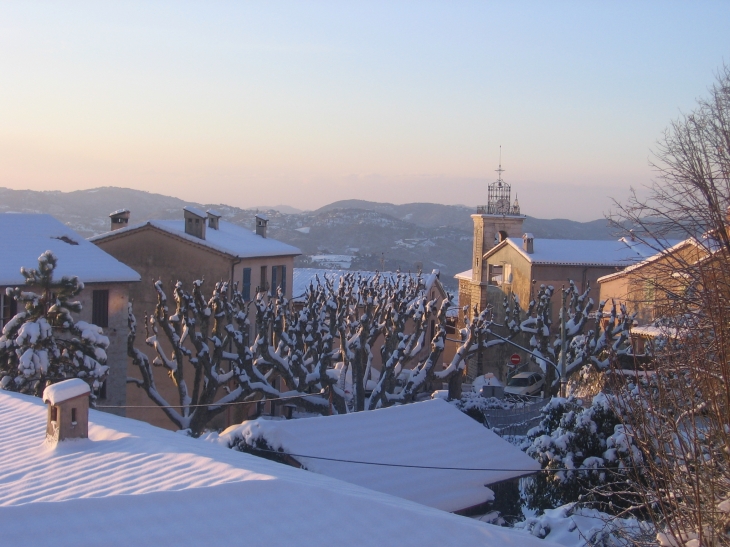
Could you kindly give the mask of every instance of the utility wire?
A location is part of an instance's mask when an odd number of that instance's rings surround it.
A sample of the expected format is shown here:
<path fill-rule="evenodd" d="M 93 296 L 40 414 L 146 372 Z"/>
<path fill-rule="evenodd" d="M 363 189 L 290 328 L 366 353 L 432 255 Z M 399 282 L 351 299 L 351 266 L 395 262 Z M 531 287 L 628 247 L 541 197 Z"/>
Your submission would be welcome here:
<path fill-rule="evenodd" d="M 321 397 L 325 394 L 317 393 L 309 394 L 303 393 L 298 395 L 275 397 L 268 397 L 257 400 L 241 401 L 235 402 L 199 404 L 181 405 L 97 405 L 91 406 L 92 409 L 113 408 L 173 408 L 177 409 L 203 407 L 212 407 L 259 403 L 261 402 L 281 400 L 298 399 L 306 397 Z"/>
<path fill-rule="evenodd" d="M 276 451 L 278 450 L 255 448 L 251 447 L 251 452 L 254 456 L 256 452 L 265 452 L 285 456 L 313 459 L 336 462 L 387 467 L 439 470 L 468 471 L 513 471 L 529 473 L 546 472 L 589 471 L 617 471 L 617 468 L 600 467 L 565 469 L 541 469 L 537 470 L 533 469 L 497 468 L 474 468 L 431 466 L 407 464 L 399 464 L 342 459 L 319 456 L 307 455 Z M 633 469 L 646 467 L 648 466 L 625 466 L 624 469 Z"/>

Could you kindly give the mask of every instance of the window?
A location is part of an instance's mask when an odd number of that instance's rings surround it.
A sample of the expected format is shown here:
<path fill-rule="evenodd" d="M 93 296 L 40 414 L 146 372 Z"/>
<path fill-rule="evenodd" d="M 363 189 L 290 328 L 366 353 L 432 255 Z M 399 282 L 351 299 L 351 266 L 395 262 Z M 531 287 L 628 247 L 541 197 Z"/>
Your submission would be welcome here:
<path fill-rule="evenodd" d="M 72 408 L 71 411 L 71 419 L 72 425 L 76 425 L 77 423 L 77 410 L 76 408 Z"/>
<path fill-rule="evenodd" d="M 0 294 L 1 313 L 0 318 L 0 328 L 4 327 L 17 313 L 17 302 L 11 297 L 5 294 Z"/>
<path fill-rule="evenodd" d="M 55 406 L 51 406 L 51 421 L 53 422 L 57 422 L 58 420 L 58 407 L 54 405 Z"/>
<path fill-rule="evenodd" d="M 108 327 L 108 306 L 109 290 L 94 290 L 92 300 L 92 323 L 100 327 L 104 328 Z"/>
<path fill-rule="evenodd" d="M 243 273 L 242 294 L 245 301 L 251 301 L 251 268 L 244 268 Z"/>
<path fill-rule="evenodd" d="M 281 286 L 282 292 L 286 293 L 286 266 L 281 265 L 279 266 L 272 266 L 272 291 L 274 291 Z"/>
<path fill-rule="evenodd" d="M 488 284 L 490 285 L 501 286 L 503 279 L 503 267 L 500 263 L 500 265 L 489 264 Z"/>

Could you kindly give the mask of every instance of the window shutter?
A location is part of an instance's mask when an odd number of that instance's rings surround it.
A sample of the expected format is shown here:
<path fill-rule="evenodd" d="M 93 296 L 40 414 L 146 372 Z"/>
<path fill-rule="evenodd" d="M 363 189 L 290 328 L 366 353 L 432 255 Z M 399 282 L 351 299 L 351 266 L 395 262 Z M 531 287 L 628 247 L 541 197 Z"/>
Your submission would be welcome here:
<path fill-rule="evenodd" d="M 272 295 L 276 295 L 277 285 L 277 277 L 278 267 L 273 265 L 272 270 L 272 276 L 271 291 Z"/>
<path fill-rule="evenodd" d="M 242 292 L 244 301 L 250 301 L 251 297 L 251 268 L 243 268 L 243 279 Z"/>
<path fill-rule="evenodd" d="M 104 328 L 108 327 L 108 304 L 109 290 L 94 290 L 92 296 L 92 323 L 100 327 Z"/>
<path fill-rule="evenodd" d="M 287 281 L 286 266 L 282 264 L 281 269 L 281 285 L 282 291 L 286 296 L 286 279 Z"/>

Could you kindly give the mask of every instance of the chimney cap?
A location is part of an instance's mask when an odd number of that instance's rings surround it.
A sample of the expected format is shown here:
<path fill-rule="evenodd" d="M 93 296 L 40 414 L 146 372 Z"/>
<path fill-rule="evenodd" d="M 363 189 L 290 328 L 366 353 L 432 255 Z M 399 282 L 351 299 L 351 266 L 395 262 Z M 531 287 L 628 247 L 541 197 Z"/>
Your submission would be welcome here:
<path fill-rule="evenodd" d="M 528 239 L 534 239 L 534 235 L 531 233 L 524 233 L 522 237 L 523 240 Z"/>
<path fill-rule="evenodd" d="M 257 219 L 260 219 L 268 222 L 269 221 L 269 217 L 266 214 L 262 213 L 256 213 L 256 215 L 255 215 Z"/>
<path fill-rule="evenodd" d="M 130 213 L 129 209 L 119 209 L 109 214 L 109 217 L 113 217 L 119 215 L 128 214 Z"/>
<path fill-rule="evenodd" d="M 53 406 L 64 401 L 84 395 L 90 394 L 90 387 L 86 382 L 79 378 L 75 378 L 53 384 L 45 388 L 42 398 L 44 402 L 50 402 Z"/>
<path fill-rule="evenodd" d="M 206 210 L 207 215 L 212 216 L 218 218 L 222 217 L 221 213 L 220 213 L 216 210 L 211 208 Z"/>
<path fill-rule="evenodd" d="M 184 206 L 183 210 L 188 212 L 202 219 L 203 219 L 207 218 L 207 214 L 201 210 L 193 206 Z"/>

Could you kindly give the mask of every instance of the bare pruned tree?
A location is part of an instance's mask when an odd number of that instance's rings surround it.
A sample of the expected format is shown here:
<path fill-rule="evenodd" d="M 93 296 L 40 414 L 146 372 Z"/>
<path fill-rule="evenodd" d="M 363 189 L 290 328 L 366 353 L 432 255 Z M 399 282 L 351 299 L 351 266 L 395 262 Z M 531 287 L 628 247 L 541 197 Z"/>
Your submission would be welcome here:
<path fill-rule="evenodd" d="M 665 342 L 655 347 L 654 374 L 625 392 L 619 404 L 626 406 L 624 424 L 641 450 L 651 456 L 645 463 L 650 481 L 635 480 L 632 486 L 640 495 L 656 527 L 665 537 L 665 544 L 730 545 L 730 329 L 730 234 L 728 230 L 728 208 L 730 201 L 730 68 L 721 68 L 707 98 L 699 99 L 696 109 L 673 120 L 658 144 L 653 164 L 658 176 L 643 199 L 635 192 L 626 205 L 618 204 L 613 220 L 617 226 L 633 227 L 635 237 L 657 249 L 658 257 L 632 273 L 629 297 L 635 306 L 650 310 L 655 327 Z M 680 237 L 685 241 L 674 246 L 668 238 Z"/>
<path fill-rule="evenodd" d="M 474 349 L 470 339 L 484 321 L 474 321 L 457 359 L 444 369 L 440 360 L 445 344 L 447 299 L 437 308 L 435 300 L 428 300 L 422 277 L 406 275 L 365 277 L 353 273 L 342 276 L 336 288 L 332 278 L 310 285 L 300 307 L 293 308 L 280 291 L 272 296 L 260 292 L 252 302 L 246 302 L 236 287 L 217 283 L 209 296 L 204 297 L 202 282 L 196 281 L 190 293 L 178 281 L 173 291 L 174 303 L 170 304 L 161 282 L 155 283 L 158 299 L 154 314 L 145 318 L 145 344 L 153 350 L 151 358 L 135 346 L 137 331 L 136 319 L 130 306 L 128 352 L 142 377 L 127 380 L 142 388 L 176 426 L 198 436 L 214 416 L 222 412 L 227 404 L 249 400 L 272 399 L 293 399 L 308 410 L 325 414 L 366 410 L 415 400 L 417 394 L 462 372 L 464 368 L 463 358 Z M 155 382 L 154 367 L 163 367 L 176 388 L 176 401 L 165 399 Z M 431 317 L 437 322 L 429 347 L 426 333 Z M 373 357 L 378 345 L 382 364 L 380 372 L 373 367 Z"/>

